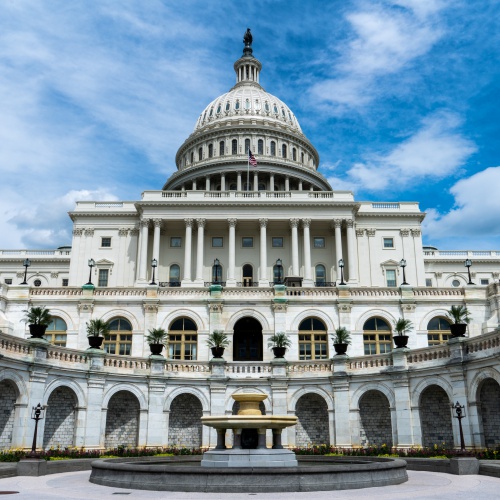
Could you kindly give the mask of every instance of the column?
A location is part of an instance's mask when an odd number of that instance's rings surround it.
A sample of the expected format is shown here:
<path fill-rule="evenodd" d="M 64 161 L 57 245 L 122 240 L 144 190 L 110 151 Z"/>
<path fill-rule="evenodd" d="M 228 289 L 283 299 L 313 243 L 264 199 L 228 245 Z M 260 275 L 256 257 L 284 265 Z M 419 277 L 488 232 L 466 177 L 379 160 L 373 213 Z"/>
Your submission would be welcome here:
<path fill-rule="evenodd" d="M 339 260 L 343 258 L 342 247 L 341 227 L 342 223 L 342 219 L 333 219 L 332 226 L 334 227 L 335 237 L 335 268 L 337 272 L 336 275 L 338 283 L 340 280 L 340 270 L 338 266 Z"/>
<path fill-rule="evenodd" d="M 225 191 L 226 190 L 225 181 L 225 175 L 223 172 L 221 175 L 221 181 L 220 179 L 221 185 L 221 191 Z"/>
<path fill-rule="evenodd" d="M 233 218 L 228 219 L 229 231 L 229 249 L 227 275 L 227 279 L 226 286 L 236 286 L 235 273 L 235 230 L 237 222 L 237 219 Z"/>
<path fill-rule="evenodd" d="M 243 172 L 239 171 L 237 173 L 237 191 L 242 191 L 242 173 Z"/>
<path fill-rule="evenodd" d="M 140 255 L 139 270 L 139 274 L 138 281 L 147 281 L 147 258 L 148 246 L 149 224 L 149 219 L 144 219 L 140 221 L 141 242 Z"/>
<path fill-rule="evenodd" d="M 300 191 L 304 190 L 303 189 L 303 184 L 302 180 L 299 180 L 298 189 Z"/>
<path fill-rule="evenodd" d="M 210 178 L 208 175 L 206 178 L 206 184 L 205 189 L 206 191 L 210 191 L 211 187 L 211 183 Z"/>
<path fill-rule="evenodd" d="M 269 189 L 270 191 L 274 191 L 275 189 L 274 178 L 275 180 L 274 173 L 271 173 L 270 176 L 270 185 Z"/>
<path fill-rule="evenodd" d="M 254 187 L 253 191 L 258 191 L 258 171 L 254 171 L 253 181 Z"/>
<path fill-rule="evenodd" d="M 183 281 L 182 285 L 191 284 L 191 270 L 192 248 L 192 233 L 193 219 L 189 218 L 184 220 L 186 228 L 185 235 L 185 245 L 184 266 L 184 270 Z"/>
<path fill-rule="evenodd" d="M 298 237 L 298 229 L 299 219 L 290 219 L 290 224 L 292 235 L 292 276 L 299 276 L 299 260 Z"/>
<path fill-rule="evenodd" d="M 286 176 L 285 179 L 285 190 L 286 192 L 290 191 L 290 180 L 288 176 Z"/>
<path fill-rule="evenodd" d="M 358 283 L 357 268 L 357 251 L 355 235 L 354 230 L 354 220 L 350 219 L 346 220 L 347 230 L 348 269 L 348 279 L 349 283 Z"/>
<path fill-rule="evenodd" d="M 269 280 L 267 277 L 267 227 L 268 219 L 264 218 L 259 219 L 260 231 L 260 273 L 259 286 L 269 286 Z"/>
<path fill-rule="evenodd" d="M 195 281 L 199 284 L 203 285 L 203 268 L 204 246 L 204 230 L 206 223 L 206 219 L 199 218 L 201 219 L 196 219 L 198 231 L 197 238 L 197 257 L 196 276 Z"/>
<path fill-rule="evenodd" d="M 162 223 L 162 219 L 154 219 L 153 222 L 154 226 L 153 249 L 152 258 L 157 260 L 159 264 L 160 246 L 160 234 Z"/>
<path fill-rule="evenodd" d="M 302 222 L 303 229 L 304 259 L 304 277 L 303 286 L 313 286 L 311 257 L 310 227 L 311 219 L 303 219 Z"/>
<path fill-rule="evenodd" d="M 192 190 L 195 191 L 197 190 L 197 185 L 196 180 L 195 178 L 192 182 Z"/>

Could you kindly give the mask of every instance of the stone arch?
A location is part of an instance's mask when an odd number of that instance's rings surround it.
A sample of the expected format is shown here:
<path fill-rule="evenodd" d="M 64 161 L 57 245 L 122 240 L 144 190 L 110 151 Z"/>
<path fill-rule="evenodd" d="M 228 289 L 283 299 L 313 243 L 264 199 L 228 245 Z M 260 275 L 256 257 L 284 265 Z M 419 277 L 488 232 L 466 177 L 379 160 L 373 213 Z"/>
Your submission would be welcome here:
<path fill-rule="evenodd" d="M 422 435 L 422 445 L 425 447 L 431 447 L 435 445 L 444 446 L 447 448 L 453 448 L 454 444 L 451 410 L 451 400 L 448 394 L 440 385 L 434 384 L 430 384 L 420 393 L 419 407 Z"/>
<path fill-rule="evenodd" d="M 358 388 L 353 394 L 351 398 L 351 409 L 359 409 L 359 402 L 365 393 L 373 390 L 381 392 L 388 400 L 390 409 L 395 409 L 395 397 L 393 392 L 388 386 L 383 383 L 367 383 Z"/>
<path fill-rule="evenodd" d="M 480 411 L 480 421 L 482 424 L 482 428 L 484 439 L 484 445 L 489 448 L 496 448 L 500 443 L 500 384 L 494 378 L 487 378 L 482 381 L 478 390 L 478 407 Z"/>
<path fill-rule="evenodd" d="M 258 311 L 246 308 L 240 310 L 231 316 L 228 322 L 225 331 L 233 331 L 236 323 L 241 319 L 246 317 L 250 317 L 258 321 L 262 326 L 263 333 L 267 331 L 271 331 L 268 319 L 264 315 Z"/>
<path fill-rule="evenodd" d="M 328 405 L 324 397 L 315 392 L 307 391 L 297 399 L 295 407 L 295 413 L 298 419 L 295 429 L 296 436 L 295 440 L 296 446 L 305 446 L 325 444 L 330 445 Z"/>
<path fill-rule="evenodd" d="M 72 318 L 67 312 L 62 309 L 56 308 L 52 308 L 51 306 L 50 312 L 51 316 L 56 317 L 58 317 L 64 320 L 67 326 L 67 331 L 69 331 L 77 329 L 74 324 L 74 322 Z"/>
<path fill-rule="evenodd" d="M 469 393 L 471 396 L 468 403 L 480 403 L 480 393 L 481 387 L 484 381 L 488 379 L 492 379 L 500 384 L 500 373 L 492 367 L 488 367 L 476 373 L 471 382 L 469 388 Z"/>
<path fill-rule="evenodd" d="M 170 326 L 175 320 L 180 318 L 185 317 L 193 321 L 196 325 L 199 332 L 204 330 L 208 330 L 208 326 L 199 314 L 187 309 L 177 309 L 166 316 L 161 323 L 161 327 L 168 331 Z"/>
<path fill-rule="evenodd" d="M 49 281 L 47 277 L 43 274 L 37 273 L 35 273 L 31 275 L 28 274 L 27 279 L 26 281 L 32 286 L 34 286 L 34 281 L 38 279 L 38 280 L 42 281 L 40 287 L 49 286 Z"/>
<path fill-rule="evenodd" d="M 372 309 L 367 311 L 359 317 L 356 322 L 355 329 L 357 331 L 363 331 L 363 326 L 367 320 L 374 317 L 378 317 L 384 320 L 388 323 L 391 328 L 391 331 L 393 331 L 395 322 L 396 324 L 396 319 L 393 315 L 386 311 L 381 309 Z"/>
<path fill-rule="evenodd" d="M 114 395 L 119 392 L 123 392 L 123 391 L 132 393 L 137 399 L 140 406 L 140 410 L 148 410 L 148 403 L 145 396 L 136 386 L 128 384 L 120 383 L 122 384 L 117 384 L 108 389 L 104 396 L 102 406 L 103 409 L 109 409 L 109 402 Z"/>
<path fill-rule="evenodd" d="M 448 312 L 447 310 L 442 308 L 437 308 L 439 309 L 434 309 L 426 314 L 421 320 L 419 324 L 418 330 L 425 331 L 427 331 L 427 328 L 428 324 L 433 318 L 438 317 L 443 317 L 445 318 L 447 316 Z"/>
<path fill-rule="evenodd" d="M 5 369 L 0 372 L 0 383 L 4 380 L 8 380 L 14 385 L 17 395 L 18 403 L 23 404 L 28 404 L 28 392 L 26 384 L 24 379 L 16 372 L 10 369 Z"/>
<path fill-rule="evenodd" d="M 107 403 L 107 409 L 105 429 L 105 448 L 115 448 L 119 446 L 132 447 L 137 446 L 138 440 L 140 403 L 135 394 L 129 390 L 117 390 L 109 399 Z"/>
<path fill-rule="evenodd" d="M 445 391 L 450 401 L 453 399 L 453 390 L 451 386 L 447 380 L 439 376 L 435 376 L 431 379 L 424 379 L 419 383 L 416 386 L 410 395 L 411 399 L 411 405 L 414 407 L 419 407 L 422 393 L 429 387 L 434 385 L 438 386 Z"/>
<path fill-rule="evenodd" d="M 178 396 L 184 394 L 190 394 L 197 398 L 201 402 L 203 412 L 210 412 L 210 403 L 208 399 L 204 393 L 198 389 L 194 387 L 180 387 L 170 392 L 165 400 L 164 407 L 163 406 L 164 411 L 170 411 L 173 400 Z"/>
<path fill-rule="evenodd" d="M 202 444 L 202 427 L 201 418 L 203 415 L 202 403 L 198 397 L 188 392 L 182 392 L 171 401 L 169 419 L 168 440 L 169 446 L 178 446 L 190 448 L 199 448 Z"/>
<path fill-rule="evenodd" d="M 335 326 L 330 316 L 322 311 L 314 309 L 308 309 L 296 315 L 293 319 L 290 326 L 290 330 L 294 332 L 298 332 L 298 328 L 302 321 L 310 317 L 315 317 L 319 319 L 324 323 L 326 327 L 328 332 L 332 332 L 335 330 Z"/>
<path fill-rule="evenodd" d="M 17 385 L 11 380 L 7 378 L 0 379 L 0 449 L 5 448 L 10 448 L 12 443 L 12 439 L 15 423 L 15 418 L 16 414 L 15 410 L 15 406 L 19 396 L 19 391 Z"/>
<path fill-rule="evenodd" d="M 333 412 L 334 408 L 334 402 L 331 394 L 319 387 L 303 387 L 298 390 L 292 394 L 290 398 L 290 402 L 289 406 L 291 411 L 295 411 L 296 409 L 297 402 L 303 395 L 313 393 L 321 397 L 326 401 L 328 410 Z"/>
<path fill-rule="evenodd" d="M 359 398 L 360 442 L 362 446 L 381 445 L 386 444 L 389 448 L 392 447 L 392 432 L 391 409 L 389 400 L 385 394 L 380 390 L 372 389 L 367 391 Z"/>
<path fill-rule="evenodd" d="M 445 279 L 445 285 L 446 287 L 455 288 L 459 288 L 464 286 L 468 284 L 468 279 L 467 275 L 460 273 L 455 273 L 448 275 Z M 456 287 L 453 286 L 452 283 L 455 278 L 459 281 L 460 281 L 460 285 Z"/>
<path fill-rule="evenodd" d="M 54 379 L 47 385 L 45 389 L 43 401 L 45 405 L 48 405 L 48 400 L 53 391 L 61 387 L 66 387 L 73 391 L 76 398 L 76 403 L 78 407 L 86 407 L 86 395 L 82 389 L 75 381 L 66 379 Z"/>
<path fill-rule="evenodd" d="M 246 387 L 239 387 L 234 390 L 231 393 L 225 400 L 225 414 L 232 414 L 233 409 L 234 405 L 234 400 L 231 395 L 240 392 L 247 392 L 248 388 Z M 263 394 L 265 394 L 268 396 L 262 403 L 264 407 L 266 414 L 272 414 L 273 407 L 272 402 L 271 395 L 265 391 L 258 388 L 252 388 L 252 392 Z"/>
<path fill-rule="evenodd" d="M 76 393 L 69 387 L 64 385 L 60 385 L 52 390 L 47 400 L 47 406 L 45 418 L 43 441 L 43 449 L 54 447 L 64 448 L 73 446 L 75 442 L 76 412 L 76 408 L 78 400 Z"/>
<path fill-rule="evenodd" d="M 135 316 L 125 309 L 120 308 L 116 308 L 108 311 L 103 314 L 102 319 L 108 322 L 114 319 L 121 317 L 129 321 L 132 327 L 133 332 L 141 329 L 139 322 Z"/>

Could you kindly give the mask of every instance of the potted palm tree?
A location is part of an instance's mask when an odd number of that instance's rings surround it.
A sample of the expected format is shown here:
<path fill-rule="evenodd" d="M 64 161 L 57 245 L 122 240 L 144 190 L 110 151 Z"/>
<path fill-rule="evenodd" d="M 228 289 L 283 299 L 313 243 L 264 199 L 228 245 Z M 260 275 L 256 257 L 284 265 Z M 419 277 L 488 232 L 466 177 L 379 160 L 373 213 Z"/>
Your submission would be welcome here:
<path fill-rule="evenodd" d="M 285 332 L 277 332 L 269 338 L 268 347 L 273 351 L 275 358 L 284 358 L 285 353 L 287 348 L 291 347 L 291 341 Z"/>
<path fill-rule="evenodd" d="M 470 313 L 465 305 L 453 305 L 448 311 L 447 315 L 447 319 L 451 322 L 450 327 L 452 337 L 465 337 L 465 334 L 467 326 L 470 322 Z"/>
<path fill-rule="evenodd" d="M 395 331 L 398 335 L 393 336 L 393 339 L 397 348 L 406 348 L 408 343 L 409 336 L 405 335 L 413 328 L 413 324 L 409 319 L 399 318 L 395 325 Z"/>
<path fill-rule="evenodd" d="M 47 327 L 52 321 L 52 317 L 49 310 L 45 308 L 45 305 L 40 307 L 32 307 L 28 310 L 25 310 L 25 316 L 24 321 L 28 324 L 31 336 L 31 338 L 43 338 Z"/>
<path fill-rule="evenodd" d="M 225 348 L 229 345 L 229 339 L 227 335 L 221 330 L 215 330 L 207 337 L 207 344 L 211 351 L 214 358 L 222 358 L 224 353 Z"/>
<path fill-rule="evenodd" d="M 156 328 L 148 330 L 148 335 L 146 336 L 146 340 L 149 345 L 152 355 L 161 355 L 163 348 L 167 343 L 168 339 L 168 333 L 162 328 Z"/>
<path fill-rule="evenodd" d="M 109 323 L 101 319 L 93 319 L 86 323 L 86 330 L 90 348 L 100 349 L 103 341 L 109 334 Z"/>
<path fill-rule="evenodd" d="M 349 331 L 344 327 L 340 327 L 335 329 L 335 333 L 331 335 L 332 337 L 333 344 L 336 354 L 337 355 L 345 355 L 348 347 L 351 343 L 351 337 Z"/>

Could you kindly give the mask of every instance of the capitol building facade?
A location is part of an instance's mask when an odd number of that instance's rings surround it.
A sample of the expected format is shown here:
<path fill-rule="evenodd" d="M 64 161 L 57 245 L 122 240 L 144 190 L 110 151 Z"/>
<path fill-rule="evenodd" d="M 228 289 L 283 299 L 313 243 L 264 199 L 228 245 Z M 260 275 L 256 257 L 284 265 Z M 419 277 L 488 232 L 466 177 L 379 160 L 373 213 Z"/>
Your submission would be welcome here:
<path fill-rule="evenodd" d="M 262 407 L 266 414 L 297 414 L 300 424 L 283 432 L 283 443 L 289 446 L 324 444 L 351 447 L 384 444 L 400 447 L 460 445 L 458 422 L 450 404 L 464 405 L 464 439 L 469 449 L 500 445 L 500 317 L 500 251 L 443 251 L 422 245 L 421 224 L 425 216 L 416 202 L 358 202 L 352 192 L 335 190 L 318 170 L 320 158 L 287 105 L 260 86 L 261 63 L 254 57 L 248 38 L 241 58 L 234 63 L 236 85 L 205 108 L 176 156 L 177 170 L 158 191 L 144 191 L 139 201 L 107 202 L 79 201 L 70 215 L 74 225 L 72 245 L 54 250 L 0 250 L 0 448 L 30 447 L 33 434 L 32 406 L 46 405 L 46 415 L 39 428 L 39 447 L 73 446 L 102 449 L 117 446 L 216 446 L 215 430 L 200 426 L 200 416 L 232 414 L 236 409 L 230 396 L 237 391 L 261 391 L 268 396 Z M 47 306 L 53 317 L 44 341 L 30 339 L 23 312 L 32 306 Z M 110 322 L 111 334 L 101 351 L 87 349 L 86 322 L 97 317 Z M 466 305 L 472 317 L 465 338 L 451 338 L 447 313 L 452 305 Z M 165 357 L 151 356 L 145 337 L 151 328 L 164 328 L 170 335 Z M 209 334 L 220 329 L 231 339 L 222 359 L 213 359 L 206 342 Z M 267 346 L 270 335 L 284 331 L 293 342 L 283 359 L 275 358 Z M 347 356 L 335 356 L 330 335 L 341 325 L 352 333 Z M 407 349 L 394 349 L 394 325 L 400 317 L 413 323 Z"/>

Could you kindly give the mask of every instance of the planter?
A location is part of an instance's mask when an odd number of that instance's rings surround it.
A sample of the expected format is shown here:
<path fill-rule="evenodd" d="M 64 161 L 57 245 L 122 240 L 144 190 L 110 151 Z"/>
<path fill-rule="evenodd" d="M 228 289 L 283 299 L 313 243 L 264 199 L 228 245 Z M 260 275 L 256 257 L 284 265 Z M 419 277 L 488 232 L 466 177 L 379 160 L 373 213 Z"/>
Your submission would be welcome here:
<path fill-rule="evenodd" d="M 464 324 L 459 323 L 457 324 L 450 324 L 450 328 L 452 337 L 465 337 L 466 330 L 467 326 L 468 325 L 464 323 Z"/>
<path fill-rule="evenodd" d="M 90 348 L 99 349 L 100 349 L 104 339 L 104 337 L 98 336 L 89 336 L 88 339 L 89 344 Z"/>
<path fill-rule="evenodd" d="M 47 329 L 47 325 L 34 324 L 30 324 L 29 327 L 31 338 L 43 338 L 46 330 Z"/>
<path fill-rule="evenodd" d="M 333 344 L 334 349 L 336 353 L 336 355 L 345 355 L 349 344 L 341 343 L 337 343 L 339 344 Z"/>
<path fill-rule="evenodd" d="M 162 344 L 149 344 L 150 350 L 152 355 L 161 355 L 164 345 Z"/>
<path fill-rule="evenodd" d="M 225 348 L 223 347 L 210 347 L 211 351 L 214 358 L 222 358 L 224 353 Z"/>
<path fill-rule="evenodd" d="M 397 335 L 393 336 L 393 338 L 396 348 L 406 348 L 408 343 L 409 336 L 405 335 Z"/>
<path fill-rule="evenodd" d="M 284 358 L 286 352 L 286 348 L 284 347 L 273 347 L 272 350 L 274 354 L 275 358 Z"/>

